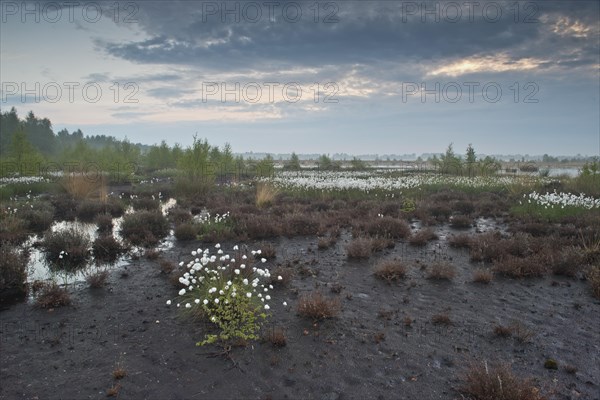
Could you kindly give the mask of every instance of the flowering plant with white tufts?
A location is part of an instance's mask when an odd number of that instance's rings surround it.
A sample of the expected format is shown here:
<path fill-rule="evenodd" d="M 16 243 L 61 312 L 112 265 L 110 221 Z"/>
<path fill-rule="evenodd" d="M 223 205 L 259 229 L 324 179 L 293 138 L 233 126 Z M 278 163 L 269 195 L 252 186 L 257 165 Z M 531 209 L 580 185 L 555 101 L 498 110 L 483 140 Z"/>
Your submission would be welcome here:
<path fill-rule="evenodd" d="M 270 308 L 269 302 L 271 298 L 269 291 L 274 288 L 267 283 L 271 276 L 269 270 L 252 265 L 254 258 L 246 256 L 246 251 L 240 250 L 238 246 L 234 246 L 232 254 L 225 253 L 219 244 L 215 244 L 215 254 L 211 254 L 211 249 L 199 249 L 191 252 L 193 259 L 186 263 L 182 261 L 179 266 L 185 266 L 185 273 L 178 279 L 182 286 L 179 292 L 179 298 L 176 302 L 168 300 L 167 305 L 174 303 L 188 316 L 209 321 L 219 330 L 218 334 L 206 334 L 204 340 L 196 344 L 203 345 L 220 341 L 224 342 L 239 340 L 245 341 L 259 339 L 258 333 L 263 322 L 268 316 L 267 312 Z"/>
<path fill-rule="evenodd" d="M 562 192 L 558 193 L 555 189 L 553 193 L 540 194 L 535 191 L 529 194 L 524 194 L 523 196 L 529 203 L 533 202 L 546 208 L 550 208 L 559 207 L 563 209 L 567 207 L 582 208 L 590 210 L 596 208 L 600 208 L 600 199 L 596 199 L 592 197 L 587 197 L 582 193 L 578 195 Z"/>

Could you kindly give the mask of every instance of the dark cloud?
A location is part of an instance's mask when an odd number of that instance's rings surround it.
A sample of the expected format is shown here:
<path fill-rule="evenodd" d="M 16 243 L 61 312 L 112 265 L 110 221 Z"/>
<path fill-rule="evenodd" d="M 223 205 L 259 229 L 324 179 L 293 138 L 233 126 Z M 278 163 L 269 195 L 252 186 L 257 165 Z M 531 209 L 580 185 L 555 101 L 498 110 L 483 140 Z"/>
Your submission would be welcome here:
<path fill-rule="evenodd" d="M 597 33 L 598 2 L 578 1 L 576 6 L 566 2 L 492 2 L 480 1 L 471 18 L 466 7 L 461 7 L 462 16 L 457 24 L 449 22 L 441 10 L 448 5 L 444 2 L 426 3 L 427 10 L 438 6 L 439 23 L 431 14 L 424 15 L 426 22 L 421 22 L 422 2 L 385 1 L 381 2 L 333 2 L 338 8 L 336 15 L 338 23 L 323 23 L 322 18 L 334 9 L 321 10 L 318 23 L 314 22 L 314 2 L 280 2 L 281 6 L 274 10 L 275 20 L 269 20 L 266 14 L 267 8 L 262 6 L 263 16 L 255 24 L 246 19 L 242 8 L 248 2 L 208 2 L 180 1 L 167 4 L 156 2 L 141 3 L 138 15 L 139 27 L 151 38 L 144 40 L 122 43 L 110 42 L 101 44 L 105 51 L 114 56 L 140 63 L 173 64 L 187 65 L 203 69 L 224 71 L 246 69 L 276 70 L 290 65 L 319 67 L 329 65 L 373 64 L 385 62 L 425 62 L 483 54 L 506 53 L 515 58 L 532 57 L 551 58 L 558 65 L 564 65 L 566 54 L 573 55 L 573 48 L 581 52 L 580 64 L 593 59 L 600 49 L 597 40 L 552 32 L 551 26 L 562 18 L 592 26 L 591 38 Z M 298 4 L 303 16 L 294 24 L 282 17 L 284 7 L 289 3 Z M 238 4 L 241 22 L 235 22 L 233 16 L 225 14 L 226 22 L 222 22 L 219 12 L 223 3 L 231 10 Z M 489 4 L 503 6 L 502 17 L 492 23 L 494 13 L 489 10 L 486 18 L 482 9 Z M 210 13 L 207 4 L 217 7 L 216 14 Z M 529 23 L 522 22 L 528 16 L 539 22 Z M 519 10 L 518 17 L 515 12 L 515 3 Z M 325 3 L 319 3 L 322 9 Z"/>

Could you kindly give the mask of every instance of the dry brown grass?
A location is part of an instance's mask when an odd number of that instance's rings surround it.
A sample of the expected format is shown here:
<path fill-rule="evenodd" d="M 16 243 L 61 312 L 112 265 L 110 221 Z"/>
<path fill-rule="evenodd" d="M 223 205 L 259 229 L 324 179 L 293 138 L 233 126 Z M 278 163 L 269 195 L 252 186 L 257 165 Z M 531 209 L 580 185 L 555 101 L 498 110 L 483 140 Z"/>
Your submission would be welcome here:
<path fill-rule="evenodd" d="M 461 233 L 461 234 L 449 236 L 448 241 L 448 242 L 451 247 L 460 248 L 469 248 L 471 244 L 471 237 L 470 235 L 465 233 Z"/>
<path fill-rule="evenodd" d="M 357 238 L 353 239 L 347 247 L 347 252 L 348 258 L 355 258 L 359 259 L 363 258 L 369 258 L 372 253 L 372 240 L 367 238 Z"/>
<path fill-rule="evenodd" d="M 452 325 L 452 321 L 448 314 L 446 313 L 439 313 L 441 314 L 436 314 L 432 316 L 431 320 L 433 324 L 440 325 L 445 325 L 447 326 Z"/>
<path fill-rule="evenodd" d="M 550 261 L 553 274 L 571 277 L 576 276 L 583 268 L 586 262 L 586 257 L 582 249 L 572 246 L 568 246 L 554 253 L 550 252 Z"/>
<path fill-rule="evenodd" d="M 493 330 L 494 334 L 497 336 L 502 337 L 504 338 L 509 337 L 512 335 L 512 331 L 510 327 L 508 327 L 501 325 L 496 325 Z"/>
<path fill-rule="evenodd" d="M 510 277 L 515 278 L 538 277 L 542 276 L 548 272 L 548 268 L 543 258 L 535 255 L 527 257 L 518 257 L 511 255 L 507 255 L 495 261 L 492 268 L 494 272 Z"/>
<path fill-rule="evenodd" d="M 42 308 L 53 308 L 57 307 L 64 306 L 71 304 L 71 299 L 68 290 L 64 288 L 53 282 L 49 283 L 43 283 L 39 289 L 36 298 L 36 306 Z"/>
<path fill-rule="evenodd" d="M 95 272 L 87 274 L 85 277 L 86 281 L 91 288 L 101 288 L 105 286 L 107 279 L 109 275 L 107 270 L 96 270 Z"/>
<path fill-rule="evenodd" d="M 518 341 L 522 343 L 526 343 L 530 342 L 535 335 L 534 331 L 519 321 L 513 321 L 509 326 L 510 331 L 511 330 L 512 334 Z"/>
<path fill-rule="evenodd" d="M 433 262 L 433 264 L 427 268 L 427 273 L 426 278 L 432 280 L 452 280 L 456 275 L 456 268 L 451 264 L 447 262 L 443 261 Z"/>
<path fill-rule="evenodd" d="M 319 291 L 314 291 L 301 296 L 298 302 L 297 311 L 299 315 L 316 320 L 320 320 L 335 317 L 340 312 L 341 306 L 339 299 L 336 298 L 330 299 L 326 297 Z"/>
<path fill-rule="evenodd" d="M 487 232 L 473 237 L 470 244 L 471 261 L 483 261 L 490 262 L 499 260 L 507 256 L 512 256 L 521 258 L 529 256 L 533 253 L 540 250 L 540 241 L 536 241 L 530 234 L 518 233 L 510 237 L 503 238 L 499 232 Z"/>
<path fill-rule="evenodd" d="M 127 376 L 127 372 L 122 365 L 117 365 L 115 369 L 113 370 L 112 375 L 114 379 L 118 380 L 122 379 Z"/>
<path fill-rule="evenodd" d="M 261 254 L 256 256 L 258 257 L 256 258 L 264 258 L 268 260 L 272 260 L 276 258 L 276 249 L 274 245 L 270 243 L 263 243 L 260 248 L 261 248 Z"/>
<path fill-rule="evenodd" d="M 159 267 L 160 265 L 161 272 L 168 275 L 169 274 L 176 269 L 176 264 L 173 262 L 168 260 L 162 259 L 159 262 Z"/>
<path fill-rule="evenodd" d="M 16 247 L 11 246 L 7 243 L 0 242 L 0 298 L 17 298 L 24 297 L 27 292 L 27 286 L 26 282 L 28 273 L 27 266 L 29 255 L 25 252 L 21 251 Z"/>
<path fill-rule="evenodd" d="M 99 175 L 93 175 L 82 173 L 74 173 L 64 176 L 61 180 L 61 185 L 67 193 L 76 199 L 87 199 L 94 198 L 102 201 L 106 201 L 107 195 L 106 177 Z"/>
<path fill-rule="evenodd" d="M 117 397 L 121 388 L 121 385 L 117 383 L 117 384 L 108 389 L 106 393 L 107 395 L 107 397 Z"/>
<path fill-rule="evenodd" d="M 470 228 L 473 224 L 473 219 L 468 216 L 464 215 L 455 215 L 450 218 L 450 226 L 456 229 L 466 229 Z"/>
<path fill-rule="evenodd" d="M 328 236 L 330 237 L 320 237 L 318 241 L 318 249 L 321 250 L 325 250 L 335 244 L 336 240 L 336 238 L 332 236 Z"/>
<path fill-rule="evenodd" d="M 286 346 L 287 342 L 286 332 L 283 328 L 279 327 L 274 327 L 268 330 L 264 336 L 264 340 L 270 343 L 275 347 L 282 347 Z"/>
<path fill-rule="evenodd" d="M 409 242 L 412 245 L 418 246 L 422 246 L 426 245 L 428 241 L 434 240 L 438 238 L 434 230 L 430 228 L 424 228 L 415 233 L 410 237 Z"/>
<path fill-rule="evenodd" d="M 274 286 L 287 286 L 291 281 L 294 275 L 294 271 L 291 266 L 285 267 L 280 265 L 275 268 L 271 273 L 270 281 L 268 282 Z M 281 277 L 281 279 L 278 278 Z"/>
<path fill-rule="evenodd" d="M 488 269 L 481 268 L 477 268 L 473 273 L 473 282 L 479 283 L 488 284 L 492 281 L 493 277 L 493 272 Z"/>
<path fill-rule="evenodd" d="M 256 206 L 260 208 L 266 207 L 272 205 L 275 198 L 278 194 L 279 190 L 273 186 L 269 184 L 263 183 L 259 183 L 256 187 Z"/>
<path fill-rule="evenodd" d="M 469 399 L 474 400 L 545 400 L 546 398 L 541 394 L 539 389 L 533 385 L 531 379 L 523 379 L 514 374 L 509 365 L 502 364 L 497 366 L 491 366 L 486 362 L 480 362 L 476 363 L 471 363 L 461 377 L 464 382 L 459 391 Z"/>
<path fill-rule="evenodd" d="M 600 265 L 594 265 L 589 268 L 586 274 L 586 278 L 590 284 L 592 292 L 595 297 L 600 298 Z"/>
<path fill-rule="evenodd" d="M 406 266 L 402 264 L 402 262 L 398 260 L 384 260 L 377 264 L 374 269 L 373 274 L 378 278 L 386 281 L 389 283 L 402 279 L 406 276 L 407 270 Z"/>
<path fill-rule="evenodd" d="M 409 225 L 405 220 L 385 216 L 387 217 L 378 217 L 372 220 L 360 228 L 363 231 L 369 235 L 394 239 L 406 238 L 412 233 Z"/>

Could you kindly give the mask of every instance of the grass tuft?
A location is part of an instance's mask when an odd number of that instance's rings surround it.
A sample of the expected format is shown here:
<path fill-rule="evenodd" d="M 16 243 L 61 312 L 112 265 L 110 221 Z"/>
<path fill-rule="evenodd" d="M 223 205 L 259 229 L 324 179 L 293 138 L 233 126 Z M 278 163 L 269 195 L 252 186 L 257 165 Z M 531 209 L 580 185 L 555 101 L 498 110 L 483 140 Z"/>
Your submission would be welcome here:
<path fill-rule="evenodd" d="M 489 366 L 486 361 L 481 363 L 474 363 L 470 365 L 462 376 L 463 384 L 459 389 L 462 394 L 473 400 L 545 400 L 538 388 L 533 385 L 531 379 L 523 379 L 514 374 L 508 365 Z"/>
<path fill-rule="evenodd" d="M 339 299 L 329 299 L 320 292 L 314 291 L 300 297 L 298 304 L 297 311 L 300 316 L 316 320 L 321 320 L 335 317 L 340 311 L 341 306 Z"/>

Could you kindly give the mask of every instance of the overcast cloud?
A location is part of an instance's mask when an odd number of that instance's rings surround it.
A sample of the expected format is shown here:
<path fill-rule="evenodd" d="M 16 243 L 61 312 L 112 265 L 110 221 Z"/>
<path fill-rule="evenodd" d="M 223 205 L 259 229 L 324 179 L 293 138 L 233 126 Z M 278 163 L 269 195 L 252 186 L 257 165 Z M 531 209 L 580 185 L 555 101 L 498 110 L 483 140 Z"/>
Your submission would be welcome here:
<path fill-rule="evenodd" d="M 215 144 L 231 143 L 236 151 L 386 153 L 442 151 L 450 141 L 460 148 L 470 143 L 485 153 L 576 154 L 600 154 L 600 52 L 599 1 L 469 2 L 339 1 L 281 1 L 273 2 L 231 2 L 167 1 L 107 3 L 89 2 L 69 11 L 64 5 L 60 18 L 46 2 L 30 2 L 26 13 L 22 2 L 2 2 L 1 51 L 2 110 L 15 106 L 22 116 L 29 110 L 51 119 L 56 128 L 81 129 L 88 134 L 109 134 L 151 144 L 163 139 L 187 145 L 195 133 Z M 101 88 L 102 93 L 94 103 L 81 89 L 86 84 Z M 70 100 L 65 82 L 79 83 Z M 62 87 L 58 101 L 52 85 Z M 102 5 L 102 16 L 96 20 L 97 5 Z M 23 86 L 30 94 L 22 97 Z"/>

